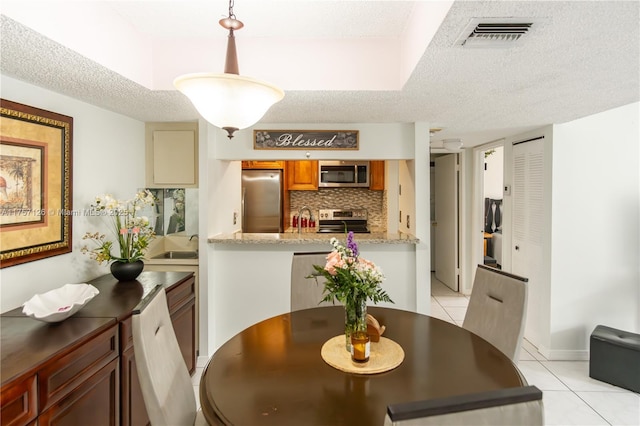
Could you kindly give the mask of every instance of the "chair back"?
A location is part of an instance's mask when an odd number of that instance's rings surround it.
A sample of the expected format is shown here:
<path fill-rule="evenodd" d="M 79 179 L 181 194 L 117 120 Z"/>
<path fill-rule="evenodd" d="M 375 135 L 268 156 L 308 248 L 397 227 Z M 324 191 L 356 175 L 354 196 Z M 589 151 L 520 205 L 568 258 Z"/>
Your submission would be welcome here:
<path fill-rule="evenodd" d="M 132 326 L 135 360 L 145 406 L 151 422 L 152 426 L 172 426 L 193 425 L 196 419 L 197 410 L 194 391 L 190 376 L 180 350 L 169 314 L 165 290 L 159 285 L 133 312 Z"/>
<path fill-rule="evenodd" d="M 472 291 L 462 327 L 480 336 L 492 344 L 517 363 L 525 327 L 527 303 L 527 285 L 528 279 L 493 268 L 482 265 L 478 265 L 475 276 Z"/>
<path fill-rule="evenodd" d="M 544 414 L 542 396 L 542 392 L 534 386 L 510 388 L 445 398 L 388 405 L 384 426 L 466 426 L 495 425 L 513 426 L 517 425 L 540 426 L 544 425 Z"/>
<path fill-rule="evenodd" d="M 332 302 L 319 302 L 323 299 L 324 284 L 324 277 L 319 277 L 317 282 L 313 279 L 307 277 L 316 273 L 313 265 L 325 266 L 328 252 L 293 252 L 291 272 L 291 311 L 313 308 L 321 306 L 332 306 Z"/>

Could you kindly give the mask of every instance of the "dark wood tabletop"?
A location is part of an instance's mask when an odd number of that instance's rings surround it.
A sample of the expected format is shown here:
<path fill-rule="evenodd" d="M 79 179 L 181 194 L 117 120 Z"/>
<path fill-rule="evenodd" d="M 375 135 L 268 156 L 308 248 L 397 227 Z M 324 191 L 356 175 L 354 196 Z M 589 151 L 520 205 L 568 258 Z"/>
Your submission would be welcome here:
<path fill-rule="evenodd" d="M 280 315 L 255 324 L 233 337 L 216 351 L 202 375 L 200 386 L 200 399 L 203 412 L 210 424 L 262 425 L 382 425 L 388 404 L 458 395 L 504 388 L 523 386 L 526 382 L 510 359 L 489 343 L 465 329 L 438 319 L 402 310 L 368 306 L 368 310 L 386 329 L 383 336 L 397 342 L 405 351 L 405 359 L 398 367 L 388 372 L 372 375 L 361 375 L 342 372 L 326 364 L 320 354 L 322 345 L 331 338 L 344 333 L 344 307 L 337 306 L 310 309 Z"/>

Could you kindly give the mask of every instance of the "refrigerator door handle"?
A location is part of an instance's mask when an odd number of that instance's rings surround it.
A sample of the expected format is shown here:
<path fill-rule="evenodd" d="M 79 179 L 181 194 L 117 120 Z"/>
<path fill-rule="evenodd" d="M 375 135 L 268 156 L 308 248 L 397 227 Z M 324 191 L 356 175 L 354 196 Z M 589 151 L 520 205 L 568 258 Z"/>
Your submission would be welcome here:
<path fill-rule="evenodd" d="M 245 215 L 245 202 L 246 188 L 244 187 L 242 188 L 241 207 L 241 222 L 242 220 L 241 227 L 241 228 L 244 233 Z"/>

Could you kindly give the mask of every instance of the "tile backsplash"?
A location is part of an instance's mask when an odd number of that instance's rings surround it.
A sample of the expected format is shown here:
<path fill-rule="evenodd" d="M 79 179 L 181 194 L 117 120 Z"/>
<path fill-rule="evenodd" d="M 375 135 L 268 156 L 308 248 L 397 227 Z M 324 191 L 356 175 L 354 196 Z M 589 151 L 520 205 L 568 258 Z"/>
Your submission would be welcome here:
<path fill-rule="evenodd" d="M 374 191 L 364 188 L 323 188 L 316 191 L 289 191 L 291 217 L 288 223 L 291 223 L 291 218 L 302 206 L 307 206 L 312 210 L 315 217 L 318 218 L 318 211 L 321 209 L 366 209 L 368 212 L 368 224 L 370 228 L 375 228 L 386 230 L 387 216 L 387 208 L 386 191 Z"/>

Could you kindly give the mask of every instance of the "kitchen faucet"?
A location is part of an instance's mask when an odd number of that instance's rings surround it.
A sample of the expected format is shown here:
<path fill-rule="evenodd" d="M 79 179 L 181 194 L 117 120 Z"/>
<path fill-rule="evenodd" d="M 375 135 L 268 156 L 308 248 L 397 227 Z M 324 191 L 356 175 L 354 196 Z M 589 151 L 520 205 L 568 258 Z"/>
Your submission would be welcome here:
<path fill-rule="evenodd" d="M 298 214 L 298 226 L 297 226 L 299 235 L 301 233 L 302 213 L 306 210 L 309 214 L 309 220 L 314 220 L 312 212 L 309 207 L 305 206 L 303 206 L 303 207 L 299 209 Z"/>
<path fill-rule="evenodd" d="M 198 234 L 194 234 L 190 236 L 189 241 L 192 241 L 193 238 L 196 237 L 194 238 L 199 238 Z"/>

